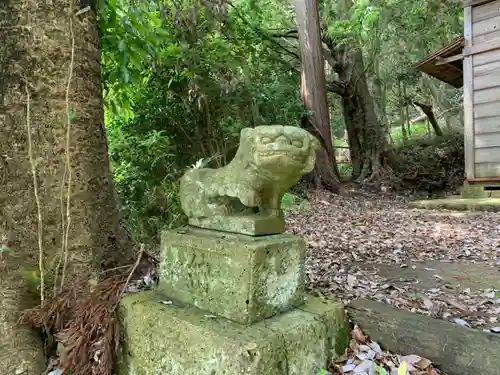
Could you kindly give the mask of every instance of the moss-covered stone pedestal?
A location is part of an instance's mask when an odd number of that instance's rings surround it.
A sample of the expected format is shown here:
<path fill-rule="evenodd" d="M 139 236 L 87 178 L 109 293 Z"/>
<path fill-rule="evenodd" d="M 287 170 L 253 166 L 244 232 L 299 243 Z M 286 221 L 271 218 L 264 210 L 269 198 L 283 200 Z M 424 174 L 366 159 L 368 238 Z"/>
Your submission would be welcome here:
<path fill-rule="evenodd" d="M 165 304 L 165 297 L 154 292 L 127 295 L 122 301 L 121 309 L 124 337 L 124 354 L 119 365 L 119 375 L 229 375 L 234 374 L 257 375 L 313 375 L 328 364 L 335 355 L 343 353 L 348 341 L 348 329 L 343 307 L 340 303 L 324 302 L 316 298 L 308 299 L 304 305 L 292 311 L 249 325 L 242 325 L 193 307 L 183 307 L 173 304 Z"/>
<path fill-rule="evenodd" d="M 304 293 L 304 278 L 305 244 L 301 237 L 286 235 L 273 235 L 256 237 L 189 227 L 183 230 L 162 232 L 162 240 L 159 290 L 174 300 L 203 309 L 243 324 L 248 324 L 290 309 L 303 303 Z"/>
<path fill-rule="evenodd" d="M 122 318 L 123 348 L 118 375 L 226 375 L 235 374 L 258 375 L 311 375 L 326 367 L 333 357 L 343 353 L 348 343 L 349 326 L 342 304 L 304 295 L 304 277 L 305 245 L 302 238 L 283 234 L 256 237 L 189 227 L 175 231 L 167 231 L 162 234 L 160 275 L 160 285 L 156 291 L 127 295 L 119 306 Z"/>

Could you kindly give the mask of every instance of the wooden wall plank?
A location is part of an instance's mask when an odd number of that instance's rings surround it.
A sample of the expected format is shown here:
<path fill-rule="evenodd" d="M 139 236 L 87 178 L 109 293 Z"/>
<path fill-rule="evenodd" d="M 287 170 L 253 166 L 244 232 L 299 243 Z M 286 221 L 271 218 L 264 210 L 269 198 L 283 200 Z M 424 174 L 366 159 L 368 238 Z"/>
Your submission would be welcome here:
<path fill-rule="evenodd" d="M 493 102 L 500 101 L 500 83 L 499 81 L 498 86 L 495 87 L 482 90 L 478 90 L 474 92 L 474 98 L 473 96 L 474 104 L 476 105 L 480 104 Z"/>
<path fill-rule="evenodd" d="M 487 162 L 500 163 L 500 146 L 496 147 L 480 148 L 475 149 L 475 163 L 483 163 Z"/>
<path fill-rule="evenodd" d="M 476 163 L 475 166 L 475 174 L 477 178 L 491 178 L 500 177 L 500 163 Z"/>
<path fill-rule="evenodd" d="M 477 66 L 473 68 L 473 76 L 474 78 L 479 77 L 490 74 L 500 68 L 500 61 L 495 61 L 489 63 Z M 492 52 L 496 52 L 497 51 L 491 51 L 491 52 L 487 52 L 483 54 L 486 55 Z"/>
<path fill-rule="evenodd" d="M 464 0 L 463 5 L 464 8 L 472 6 L 473 7 L 488 3 L 494 2 L 499 0 Z"/>
<path fill-rule="evenodd" d="M 463 57 L 471 55 L 476 55 L 492 51 L 500 50 L 500 38 L 495 38 L 497 39 L 491 39 L 493 40 L 487 42 L 475 44 L 471 47 L 464 47 L 463 50 L 462 55 Z"/>
<path fill-rule="evenodd" d="M 474 119 L 474 126 L 475 136 L 481 134 L 499 132 L 500 130 L 500 118 L 496 117 L 490 117 L 486 118 Z"/>
<path fill-rule="evenodd" d="M 496 87 L 499 85 L 500 81 L 500 70 L 496 70 L 492 71 L 487 74 L 479 76 L 475 78 L 474 79 L 474 85 L 473 83 L 474 90 L 479 90 Z M 464 79 L 465 77 L 465 70 L 464 72 Z M 465 64 L 465 60 L 464 58 L 464 62 Z"/>
<path fill-rule="evenodd" d="M 500 30 L 500 15 L 495 17 L 484 20 L 473 24 L 472 29 L 472 36 L 475 37 L 486 34 L 495 32 L 499 30 Z"/>
<path fill-rule="evenodd" d="M 474 103 L 474 117 L 475 121 L 478 119 L 490 117 L 500 117 L 500 101 L 494 101 L 496 102 L 484 103 L 480 104 Z M 500 147 L 500 142 L 499 145 Z"/>
<path fill-rule="evenodd" d="M 495 1 L 490 3 L 489 3 L 478 6 L 472 8 L 472 22 L 475 23 L 489 19 L 500 15 L 500 1 Z"/>
<path fill-rule="evenodd" d="M 475 67 L 494 62 L 499 61 L 500 61 L 500 49 L 498 50 L 491 51 L 476 55 L 473 55 L 473 66 Z"/>
<path fill-rule="evenodd" d="M 498 133 L 492 133 L 476 135 L 475 138 L 475 146 L 476 150 L 478 149 L 492 147 L 500 147 L 500 132 Z"/>
<path fill-rule="evenodd" d="M 474 45 L 476 45 L 486 43 L 493 43 L 500 39 L 500 34 L 496 32 L 492 32 L 494 33 L 490 33 L 482 35 L 477 36 L 472 38 L 473 44 Z"/>
<path fill-rule="evenodd" d="M 474 168 L 475 159 L 474 142 L 474 128 L 473 105 L 473 69 L 472 60 L 473 56 L 468 56 L 463 58 L 463 88 L 464 122 L 464 142 L 465 164 L 465 170 L 466 178 L 474 178 L 475 169 Z M 464 31 L 465 47 L 472 47 L 472 8 L 469 6 L 464 8 Z"/>

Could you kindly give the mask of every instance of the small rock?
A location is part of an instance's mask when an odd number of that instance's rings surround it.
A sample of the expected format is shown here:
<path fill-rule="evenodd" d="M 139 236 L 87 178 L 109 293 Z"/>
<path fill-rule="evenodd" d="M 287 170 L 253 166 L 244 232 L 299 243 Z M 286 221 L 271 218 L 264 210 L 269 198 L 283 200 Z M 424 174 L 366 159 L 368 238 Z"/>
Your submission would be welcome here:
<path fill-rule="evenodd" d="M 453 321 L 457 324 L 464 327 L 469 327 L 469 328 L 471 327 L 469 323 L 464 320 L 459 318 L 455 318 Z"/>

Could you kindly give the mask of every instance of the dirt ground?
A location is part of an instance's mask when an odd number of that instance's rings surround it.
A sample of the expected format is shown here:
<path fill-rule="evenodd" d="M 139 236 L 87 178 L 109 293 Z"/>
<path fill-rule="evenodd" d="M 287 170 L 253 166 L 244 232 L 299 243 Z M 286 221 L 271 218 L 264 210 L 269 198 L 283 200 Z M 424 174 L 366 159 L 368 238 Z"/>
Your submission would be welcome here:
<path fill-rule="evenodd" d="M 347 304 L 354 298 L 363 297 L 383 302 L 392 306 L 487 331 L 500 332 L 500 269 L 500 263 L 497 259 L 497 251 L 500 247 L 500 213 L 482 212 L 457 212 L 441 210 L 408 209 L 408 198 L 386 195 L 358 194 L 352 197 L 341 197 L 322 192 L 311 196 L 309 207 L 287 215 L 288 232 L 305 236 L 308 242 L 308 257 L 306 269 L 309 289 L 316 294 L 337 296 Z"/>

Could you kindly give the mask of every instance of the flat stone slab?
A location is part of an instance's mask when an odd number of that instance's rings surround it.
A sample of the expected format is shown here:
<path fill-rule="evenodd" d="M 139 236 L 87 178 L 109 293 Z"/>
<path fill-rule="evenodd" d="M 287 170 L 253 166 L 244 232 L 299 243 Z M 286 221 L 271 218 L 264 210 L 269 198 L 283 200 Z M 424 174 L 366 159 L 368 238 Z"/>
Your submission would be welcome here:
<path fill-rule="evenodd" d="M 216 216 L 208 218 L 189 218 L 189 224 L 196 227 L 234 233 L 244 234 L 254 236 L 277 234 L 283 233 L 285 230 L 285 222 L 283 218 L 278 217 L 254 215 L 249 215 L 245 216 Z"/>
<path fill-rule="evenodd" d="M 491 375 L 498 374 L 500 367 L 500 335 L 493 334 L 467 328 L 448 322 L 409 312 L 395 309 L 381 303 L 365 299 L 359 299 L 352 302 L 348 308 L 348 312 L 352 322 L 358 325 L 385 349 L 404 355 L 414 354 L 428 358 L 447 374 L 454 375 L 486 374 Z"/>
<path fill-rule="evenodd" d="M 305 288 L 304 278 L 305 242 L 301 237 L 284 234 L 258 237 L 214 231 L 189 227 L 184 229 L 163 232 L 161 241 L 160 280 L 159 289 L 170 299 L 197 307 L 243 324 L 250 324 L 288 310 L 303 303 Z"/>
<path fill-rule="evenodd" d="M 349 326 L 342 304 L 310 297 L 302 307 L 294 310 L 249 326 L 241 325 L 221 317 L 214 317 L 201 310 L 191 307 L 184 307 L 173 304 L 165 304 L 165 298 L 155 292 L 143 292 L 125 296 L 120 303 L 120 312 L 123 336 L 123 350 L 118 369 L 118 375 L 221 375 L 225 374 L 266 375 L 305 375 L 314 374 L 328 365 L 333 358 L 343 353 L 347 346 L 349 338 Z"/>
<path fill-rule="evenodd" d="M 410 202 L 409 205 L 411 208 L 430 209 L 444 209 L 470 211 L 483 211 L 500 212 L 500 198 L 468 198 L 452 197 L 454 198 L 449 198 L 430 200 L 422 200 Z"/>
<path fill-rule="evenodd" d="M 398 284 L 414 281 L 419 283 L 412 284 L 416 290 L 425 291 L 429 289 L 439 287 L 446 284 L 448 288 L 443 290 L 451 289 L 452 292 L 459 292 L 466 288 L 477 290 L 491 288 L 500 289 L 500 267 L 491 265 L 483 262 L 477 262 L 473 263 L 469 261 L 457 262 L 434 260 L 428 260 L 430 261 L 418 262 L 407 261 L 407 267 L 402 268 L 398 265 L 380 264 L 362 264 L 361 268 L 369 271 L 376 270 L 378 275 L 389 279 L 391 283 Z M 433 275 L 439 275 L 439 279 Z"/>

